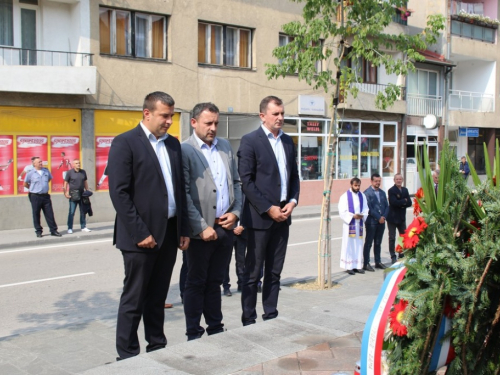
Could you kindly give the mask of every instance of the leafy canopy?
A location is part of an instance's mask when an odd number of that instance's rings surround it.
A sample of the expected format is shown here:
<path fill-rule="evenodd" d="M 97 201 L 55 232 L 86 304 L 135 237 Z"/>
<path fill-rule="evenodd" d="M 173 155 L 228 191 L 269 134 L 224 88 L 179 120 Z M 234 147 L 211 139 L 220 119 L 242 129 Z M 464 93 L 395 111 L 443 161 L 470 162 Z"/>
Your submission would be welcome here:
<path fill-rule="evenodd" d="M 355 98 L 357 91 L 351 84 L 355 82 L 362 82 L 359 73 L 341 62 L 347 60 L 363 58 L 373 66 L 379 67 L 384 66 L 388 74 L 407 75 L 409 70 L 415 71 L 413 62 L 425 60 L 418 52 L 437 42 L 439 31 L 444 29 L 445 17 L 438 14 L 429 16 L 425 28 L 415 35 L 387 33 L 387 28 L 398 11 L 406 13 L 406 0 L 348 0 L 341 2 L 329 0 L 290 0 L 297 2 L 304 2 L 303 21 L 294 21 L 283 25 L 283 32 L 294 37 L 292 41 L 284 46 L 273 49 L 273 55 L 281 61 L 276 64 L 267 64 L 266 75 L 270 78 L 286 77 L 288 75 L 297 75 L 300 80 L 304 80 L 315 88 L 323 88 L 326 93 L 331 85 L 337 85 L 345 97 L 349 91 Z M 378 108 L 385 109 L 392 104 L 401 94 L 398 86 L 391 84 L 377 96 L 376 103 Z M 325 61 L 324 68 L 321 72 L 316 71 L 316 61 Z M 395 58 L 396 52 L 402 52 L 402 58 Z M 318 43 L 319 39 L 325 41 L 323 47 Z"/>

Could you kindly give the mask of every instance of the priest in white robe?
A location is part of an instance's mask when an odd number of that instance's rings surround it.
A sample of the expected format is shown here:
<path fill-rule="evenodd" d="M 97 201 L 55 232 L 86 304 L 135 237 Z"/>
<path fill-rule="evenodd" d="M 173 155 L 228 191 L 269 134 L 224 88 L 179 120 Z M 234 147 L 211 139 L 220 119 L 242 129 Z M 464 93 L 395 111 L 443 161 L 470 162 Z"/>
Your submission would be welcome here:
<path fill-rule="evenodd" d="M 363 268 L 364 223 L 368 216 L 369 209 L 365 195 L 360 191 L 361 183 L 361 179 L 354 178 L 350 180 L 351 188 L 340 197 L 338 206 L 339 214 L 343 222 L 343 228 L 342 245 L 340 259 L 340 267 L 346 269 L 346 272 L 352 275 L 356 273 L 365 273 Z"/>

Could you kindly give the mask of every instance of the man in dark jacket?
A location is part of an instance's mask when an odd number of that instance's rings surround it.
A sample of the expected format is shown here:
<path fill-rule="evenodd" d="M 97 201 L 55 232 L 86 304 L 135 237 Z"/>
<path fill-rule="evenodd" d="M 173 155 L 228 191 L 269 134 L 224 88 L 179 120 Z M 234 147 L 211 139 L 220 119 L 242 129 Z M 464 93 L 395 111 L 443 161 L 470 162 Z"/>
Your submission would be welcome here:
<path fill-rule="evenodd" d="M 381 262 L 381 246 L 383 235 L 385 231 L 385 223 L 389 208 L 386 194 L 380 187 L 382 177 L 376 173 L 371 176 L 371 186 L 364 191 L 369 209 L 368 217 L 365 223 L 366 231 L 365 241 L 363 250 L 364 264 L 363 268 L 364 270 L 373 272 L 374 270 L 370 263 L 370 250 L 373 242 L 374 244 L 374 248 L 375 268 L 384 269 L 387 267 Z"/>
<path fill-rule="evenodd" d="M 462 173 L 465 180 L 467 180 L 470 172 L 470 169 L 467 161 L 465 156 L 462 156 L 459 168 L 460 173 Z"/>
<path fill-rule="evenodd" d="M 396 228 L 401 236 L 406 231 L 406 209 L 413 204 L 409 195 L 408 189 L 402 186 L 403 182 L 403 176 L 399 173 L 394 176 L 395 185 L 388 190 L 389 209 L 388 214 L 386 219 L 389 232 L 389 250 L 392 262 L 392 264 L 396 262 L 395 246 Z M 402 258 L 401 253 L 398 258 Z"/>

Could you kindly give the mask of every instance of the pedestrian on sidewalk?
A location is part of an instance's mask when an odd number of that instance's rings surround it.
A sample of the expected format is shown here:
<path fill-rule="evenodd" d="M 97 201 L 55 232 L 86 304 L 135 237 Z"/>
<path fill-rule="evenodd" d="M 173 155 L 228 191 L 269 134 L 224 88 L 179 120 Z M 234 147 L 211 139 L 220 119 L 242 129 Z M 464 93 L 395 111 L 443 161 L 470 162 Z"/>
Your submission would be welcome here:
<path fill-rule="evenodd" d="M 388 214 L 389 208 L 387 197 L 385 192 L 380 187 L 382 179 L 378 173 L 374 173 L 371 177 L 371 186 L 367 188 L 364 192 L 369 210 L 368 216 L 365 223 L 365 227 L 366 231 L 365 240 L 363 251 L 363 261 L 364 263 L 363 270 L 373 272 L 374 268 L 370 264 L 370 251 L 373 243 L 374 251 L 375 268 L 383 269 L 388 268 L 381 262 L 381 248 L 382 240 L 385 230 L 385 221 Z"/>
<path fill-rule="evenodd" d="M 459 167 L 459 170 L 462 174 L 465 180 L 467 181 L 470 171 L 469 165 L 467 161 L 465 156 L 463 156 L 462 155 L 461 160 Z"/>
<path fill-rule="evenodd" d="M 242 137 L 238 152 L 239 169 L 245 201 L 242 214 L 242 221 L 247 231 L 247 248 L 242 295 L 242 322 L 244 326 L 256 323 L 257 316 L 256 309 L 258 286 L 261 276 L 261 270 L 264 265 L 264 279 L 262 291 L 263 313 L 263 320 L 275 319 L 278 315 L 277 305 L 280 286 L 280 280 L 285 258 L 292 212 L 298 203 L 300 187 L 295 148 L 292 138 L 283 132 L 284 120 L 284 105 L 280 97 L 268 96 L 262 100 L 259 107 L 261 124 L 260 128 Z"/>
<path fill-rule="evenodd" d="M 389 189 L 388 193 L 389 207 L 389 211 L 386 219 L 389 233 L 389 251 L 393 265 L 396 261 L 395 245 L 396 239 L 396 228 L 400 235 L 404 234 L 406 227 L 406 209 L 412 206 L 412 202 L 407 188 L 402 185 L 404 180 L 402 175 L 398 173 L 394 175 L 394 186 Z M 402 258 L 401 253 L 398 258 Z"/>
<path fill-rule="evenodd" d="M 341 196 L 338 205 L 339 215 L 343 222 L 343 229 L 342 244 L 340 258 L 340 267 L 346 269 L 347 274 L 354 275 L 357 273 L 364 274 L 363 265 L 363 240 L 364 236 L 363 229 L 363 223 L 367 220 L 369 210 L 366 196 L 360 190 L 361 184 L 361 180 L 355 177 L 350 180 L 350 189 Z"/>
<path fill-rule="evenodd" d="M 219 120 L 219 110 L 213 103 L 199 103 L 192 109 L 191 124 L 194 130 L 190 138 L 182 143 L 183 166 L 186 186 L 187 204 L 191 235 L 190 247 L 187 251 L 188 271 L 183 297 L 186 322 L 186 334 L 189 340 L 200 339 L 206 330 L 200 324 L 202 314 L 207 325 L 206 331 L 208 335 L 216 334 L 224 331 L 220 289 L 233 245 L 233 229 L 240 215 L 241 205 L 241 185 L 234 154 L 229 141 L 216 137 Z"/>
<path fill-rule="evenodd" d="M 76 159 L 71 163 L 72 168 L 66 173 L 63 187 L 64 195 L 69 201 L 69 210 L 67 223 L 68 229 L 68 234 L 73 234 L 73 224 L 76 207 L 78 206 L 80 214 L 80 224 L 82 232 L 91 232 L 91 230 L 86 227 L 86 215 L 82 205 L 83 192 L 88 190 L 87 174 L 84 170 L 80 168 L 80 160 Z"/>
<path fill-rule="evenodd" d="M 51 236 L 61 237 L 54 216 L 52 204 L 49 192 L 49 183 L 52 178 L 52 176 L 48 169 L 43 167 L 43 161 L 38 157 L 33 157 L 32 161 L 34 169 L 27 173 L 25 178 L 24 185 L 25 188 L 29 189 L 29 199 L 32 207 L 33 221 L 37 237 L 42 237 L 43 229 L 40 222 L 40 214 L 42 210 L 46 221 L 50 229 Z"/>
<path fill-rule="evenodd" d="M 140 354 L 140 347 L 137 332 L 141 318 L 144 318 L 145 337 L 148 344 L 145 351 L 149 352 L 164 348 L 167 342 L 164 332 L 164 304 L 170 284 L 172 272 L 177 256 L 177 249 L 186 250 L 189 245 L 189 227 L 184 189 L 184 176 L 182 172 L 182 155 L 179 141 L 167 133 L 172 123 L 175 112 L 173 97 L 163 92 L 153 92 L 146 96 L 143 106 L 143 118 L 137 127 L 114 138 L 109 153 L 108 175 L 110 196 L 116 212 L 115 228 L 113 242 L 122 253 L 125 271 L 124 285 L 118 311 L 116 338 L 116 346 L 119 356 L 117 360 L 125 359 Z"/>

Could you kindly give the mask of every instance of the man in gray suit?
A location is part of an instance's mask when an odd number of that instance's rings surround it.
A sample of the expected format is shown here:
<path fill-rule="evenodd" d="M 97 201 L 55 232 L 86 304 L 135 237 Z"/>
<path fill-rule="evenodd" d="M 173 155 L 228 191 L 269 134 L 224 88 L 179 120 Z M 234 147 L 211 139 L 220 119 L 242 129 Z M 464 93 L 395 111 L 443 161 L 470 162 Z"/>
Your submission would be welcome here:
<path fill-rule="evenodd" d="M 184 293 L 184 308 L 186 320 L 186 334 L 189 340 L 200 338 L 206 330 L 200 325 L 201 316 L 204 315 L 207 326 L 206 331 L 209 336 L 223 331 L 220 288 L 233 246 L 233 228 L 240 215 L 241 205 L 241 184 L 233 151 L 228 141 L 216 137 L 219 114 L 218 108 L 213 103 L 200 103 L 195 106 L 192 112 L 191 124 L 194 130 L 192 136 L 182 144 L 183 166 L 186 190 L 191 242 L 187 253 L 188 273 Z"/>

